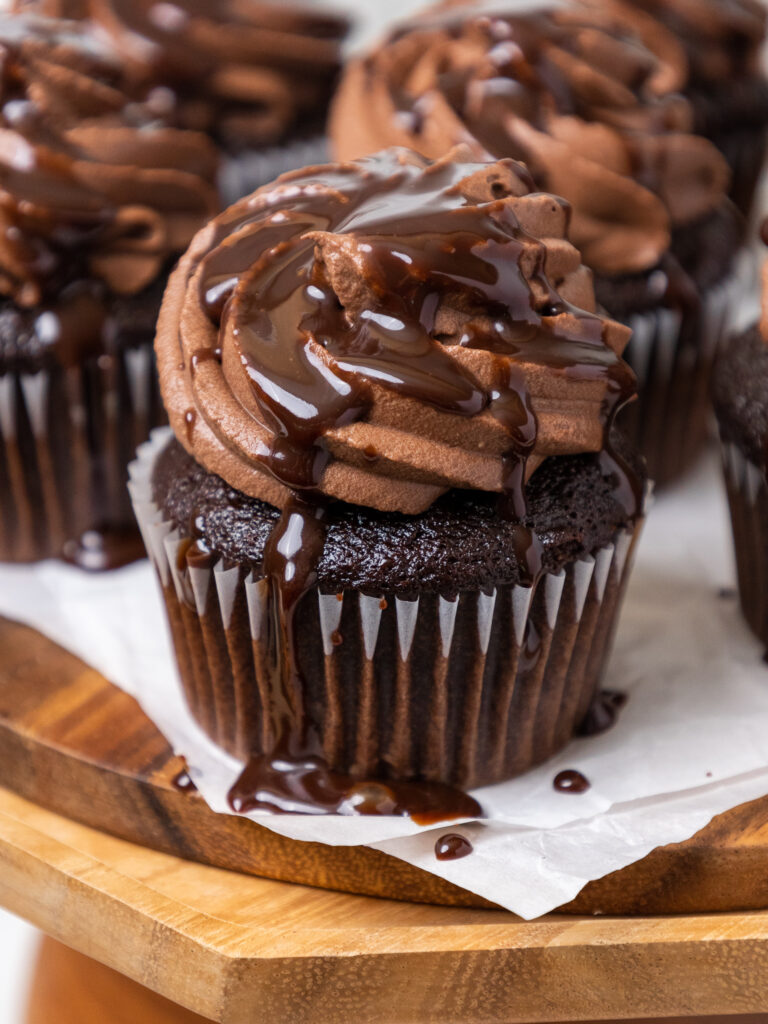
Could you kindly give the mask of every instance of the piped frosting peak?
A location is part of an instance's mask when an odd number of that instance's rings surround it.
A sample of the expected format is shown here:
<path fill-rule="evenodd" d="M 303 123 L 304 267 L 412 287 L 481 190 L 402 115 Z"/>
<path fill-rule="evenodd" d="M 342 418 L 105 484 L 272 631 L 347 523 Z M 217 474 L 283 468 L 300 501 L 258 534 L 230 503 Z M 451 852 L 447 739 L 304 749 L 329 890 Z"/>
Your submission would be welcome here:
<path fill-rule="evenodd" d="M 567 238 L 569 205 L 550 195 L 536 192 L 526 168 L 510 160 L 478 165 L 462 150 L 433 163 L 409 151 L 391 150 L 360 161 L 292 172 L 229 209 L 198 235 L 171 280 L 159 322 L 157 348 L 163 396 L 177 437 L 203 466 L 243 492 L 282 507 L 292 491 L 308 492 L 381 509 L 415 514 L 450 487 L 471 488 L 508 495 L 518 516 L 524 514 L 519 496 L 526 477 L 546 456 L 602 451 L 613 415 L 634 393 L 634 376 L 620 357 L 629 330 L 596 314 L 591 276 Z"/>

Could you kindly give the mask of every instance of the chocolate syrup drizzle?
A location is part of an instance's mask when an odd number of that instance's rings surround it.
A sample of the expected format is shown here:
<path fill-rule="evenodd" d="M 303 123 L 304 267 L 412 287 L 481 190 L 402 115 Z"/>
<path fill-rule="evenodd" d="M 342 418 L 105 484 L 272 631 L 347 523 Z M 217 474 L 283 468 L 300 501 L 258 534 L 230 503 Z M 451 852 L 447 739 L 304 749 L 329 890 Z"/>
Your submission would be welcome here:
<path fill-rule="evenodd" d="M 260 809 L 300 813 L 407 814 L 425 823 L 480 815 L 480 806 L 464 793 L 432 782 L 364 781 L 330 771 L 304 704 L 294 631 L 298 601 L 316 584 L 316 568 L 324 546 L 326 501 L 319 489 L 331 457 L 323 438 L 330 429 L 364 419 L 372 405 L 374 384 L 467 419 L 489 410 L 505 428 L 509 438 L 500 510 L 519 524 L 516 547 L 522 581 L 533 587 L 541 572 L 541 543 L 525 524 L 525 465 L 536 444 L 537 424 L 519 362 L 535 363 L 573 380 L 602 380 L 606 383 L 604 471 L 615 473 L 617 493 L 632 516 L 641 507 L 637 484 L 607 443 L 613 417 L 634 392 L 634 376 L 606 342 L 604 320 L 565 303 L 545 275 L 545 246 L 524 233 L 507 196 L 479 204 L 466 198 L 460 183 L 482 167 L 447 161 L 426 165 L 396 150 L 361 162 L 287 179 L 261 203 L 237 206 L 220 220 L 210 249 L 196 268 L 202 307 L 219 330 L 222 345 L 235 344 L 262 421 L 275 439 L 255 457 L 264 469 L 293 492 L 266 545 L 262 570 L 270 585 L 271 708 L 268 749 L 253 756 L 229 796 L 235 811 Z M 494 353 L 497 379 L 488 390 L 462 368 L 437 336 L 437 311 L 446 306 L 468 314 L 457 344 Z M 334 289 L 322 246 L 330 240 L 351 256 L 365 285 L 365 293 L 346 309 Z M 533 186 L 525 168 L 506 161 L 529 191 Z M 200 351 L 192 362 L 220 357 Z M 521 261 L 524 248 L 530 257 L 524 274 Z"/>

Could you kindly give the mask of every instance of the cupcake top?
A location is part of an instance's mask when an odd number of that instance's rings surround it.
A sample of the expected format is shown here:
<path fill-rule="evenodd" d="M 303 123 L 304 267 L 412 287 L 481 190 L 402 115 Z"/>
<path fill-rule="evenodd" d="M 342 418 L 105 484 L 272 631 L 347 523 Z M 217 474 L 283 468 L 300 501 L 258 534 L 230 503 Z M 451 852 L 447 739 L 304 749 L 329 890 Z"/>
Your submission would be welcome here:
<path fill-rule="evenodd" d="M 131 89 L 115 51 L 75 23 L 20 15 L 0 17 L 1 92 L 0 101 L 0 292 L 21 308 L 35 308 L 57 300 L 62 288 L 74 281 L 96 281 L 114 295 L 135 295 L 153 281 L 169 259 L 185 249 L 194 234 L 220 207 L 213 181 L 217 164 L 216 154 L 205 136 L 163 127 L 149 97 Z"/>
<path fill-rule="evenodd" d="M 649 13 L 670 28 L 684 45 L 689 61 L 692 81 L 696 84 L 714 84 L 720 81 L 729 82 L 742 76 L 761 74 L 761 51 L 766 32 L 767 11 L 764 4 L 758 0 L 628 0 L 636 7 Z"/>
<path fill-rule="evenodd" d="M 61 17 L 91 19 L 111 40 L 138 77 L 167 87 L 166 100 L 177 125 L 204 131 L 232 150 L 275 143 L 307 121 L 323 117 L 340 68 L 342 42 L 349 28 L 345 19 L 298 4 L 233 0 L 41 0 L 16 0 L 16 9 L 30 9 Z"/>
<path fill-rule="evenodd" d="M 620 357 L 629 329 L 595 314 L 591 275 L 566 237 L 569 209 L 564 201 L 535 191 L 527 170 L 510 159 L 488 164 L 467 163 L 468 152 L 455 152 L 434 163 L 406 150 L 391 150 L 360 161 L 293 171 L 233 206 L 199 234 L 172 277 L 161 312 L 156 345 L 163 396 L 176 436 L 200 464 L 246 494 L 282 508 L 296 490 L 384 510 L 419 513 L 449 488 L 467 488 L 508 495 L 512 514 L 521 515 L 524 481 L 547 456 L 603 451 L 615 411 L 635 393 L 634 376 Z"/>
<path fill-rule="evenodd" d="M 331 119 L 337 157 L 350 158 L 387 144 L 406 145 L 435 158 L 456 142 L 467 143 L 477 156 L 512 157 L 526 162 L 539 186 L 567 198 L 573 205 L 571 236 L 589 265 L 602 274 L 637 273 L 654 267 L 669 246 L 672 228 L 700 219 L 722 204 L 730 176 L 725 161 L 710 142 L 689 134 L 693 116 L 689 104 L 678 94 L 687 77 L 685 54 L 673 35 L 644 13 L 612 0 L 579 0 L 566 4 L 546 0 L 520 5 L 507 0 L 449 2 L 404 25 L 365 59 L 351 63 L 345 75 Z"/>

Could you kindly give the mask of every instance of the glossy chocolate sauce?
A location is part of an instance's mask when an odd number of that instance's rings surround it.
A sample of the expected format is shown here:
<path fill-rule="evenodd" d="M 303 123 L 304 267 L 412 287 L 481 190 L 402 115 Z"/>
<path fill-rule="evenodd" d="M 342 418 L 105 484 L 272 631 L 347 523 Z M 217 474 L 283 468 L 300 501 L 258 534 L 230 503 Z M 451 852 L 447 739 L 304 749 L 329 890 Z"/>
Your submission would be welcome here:
<path fill-rule="evenodd" d="M 559 792 L 575 794 L 582 794 L 590 789 L 591 784 L 587 778 L 580 772 L 576 770 L 564 770 L 557 774 L 553 782 L 553 787 Z"/>
<path fill-rule="evenodd" d="M 146 557 L 146 551 L 140 536 L 136 530 L 131 528 L 119 529 L 115 527 L 106 527 L 86 531 L 78 538 L 65 542 L 61 557 L 70 564 L 90 572 L 102 572 L 120 568 Z"/>
<path fill-rule="evenodd" d="M 200 301 L 225 343 L 234 346 L 263 422 L 275 439 L 252 457 L 293 493 L 267 543 L 262 568 L 270 586 L 271 701 L 268 750 L 253 757 L 229 795 L 233 809 L 308 813 L 407 814 L 422 822 L 478 816 L 480 808 L 473 799 L 448 787 L 422 782 L 373 782 L 340 776 L 328 769 L 304 704 L 293 623 L 298 602 L 316 583 L 316 567 L 325 542 L 325 504 L 318 489 L 331 458 L 324 439 L 330 430 L 366 418 L 377 386 L 469 420 L 487 410 L 503 425 L 509 440 L 504 462 L 502 512 L 517 525 L 515 545 L 522 581 L 533 586 L 541 572 L 541 542 L 524 523 L 526 463 L 536 444 L 537 424 L 519 362 L 534 363 L 575 380 L 601 380 L 607 384 L 603 414 L 607 433 L 617 410 L 634 391 L 634 377 L 606 342 L 603 319 L 565 304 L 545 275 L 546 248 L 526 235 L 506 198 L 478 204 L 468 200 L 459 185 L 475 167 L 447 162 L 426 167 L 385 154 L 363 164 L 326 168 L 319 180 L 274 191 L 263 204 L 237 208 L 218 222 L 218 232 L 198 271 Z M 461 330 L 451 343 L 494 354 L 495 378 L 484 388 L 452 358 L 440 333 L 440 310 L 461 311 Z M 608 448 L 602 455 L 630 514 L 636 513 L 640 499 L 633 477 Z M 350 293 L 338 269 L 351 259 L 362 287 Z M 532 187 L 525 168 L 514 168 L 527 187 Z M 217 355 L 195 354 L 198 364 Z"/>
<path fill-rule="evenodd" d="M 306 755 L 302 758 L 289 753 L 276 752 L 270 755 L 253 756 L 230 792 L 228 800 L 235 812 L 266 811 L 275 813 L 328 814 L 374 816 L 408 816 L 418 824 L 428 826 L 442 821 L 482 817 L 481 806 L 470 796 L 443 784 L 413 781 L 357 780 L 348 775 L 330 770 L 322 757 Z"/>
<path fill-rule="evenodd" d="M 196 791 L 197 787 L 188 773 L 184 768 L 172 779 L 172 784 L 174 788 L 182 792 L 187 792 Z"/>
<path fill-rule="evenodd" d="M 461 859 L 469 855 L 473 852 L 473 847 L 470 841 L 459 834 L 447 834 L 439 838 L 435 844 L 435 855 L 437 860 L 442 861 L 448 861 Z"/>

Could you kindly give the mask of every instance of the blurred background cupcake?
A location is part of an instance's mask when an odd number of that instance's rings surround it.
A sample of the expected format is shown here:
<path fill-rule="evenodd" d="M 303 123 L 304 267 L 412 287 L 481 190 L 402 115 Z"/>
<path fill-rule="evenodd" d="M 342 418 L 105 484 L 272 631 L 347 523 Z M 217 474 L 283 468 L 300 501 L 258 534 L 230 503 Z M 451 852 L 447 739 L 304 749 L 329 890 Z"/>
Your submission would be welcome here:
<path fill-rule="evenodd" d="M 710 372 L 736 291 L 735 276 L 743 223 L 727 197 L 729 167 L 712 143 L 691 133 L 694 112 L 680 93 L 687 84 L 687 57 L 672 33 L 643 13 L 606 0 L 591 0 L 551 6 L 544 0 L 520 13 L 514 4 L 450 3 L 407 21 L 365 58 L 350 62 L 332 112 L 331 133 L 336 155 L 345 160 L 390 144 L 408 145 L 435 158 L 456 142 L 468 143 L 477 156 L 509 156 L 527 163 L 538 186 L 565 197 L 572 205 L 571 237 L 594 272 L 597 298 L 609 313 L 634 329 L 627 357 L 640 379 L 640 401 L 629 409 L 623 423 L 648 459 L 650 475 L 662 484 L 678 476 L 699 452 L 708 433 Z"/>
<path fill-rule="evenodd" d="M 218 209 L 215 150 L 204 135 L 161 126 L 150 97 L 134 90 L 116 52 L 82 25 L 31 16 L 0 17 L 2 68 L 0 88 L 0 561 L 24 561 L 63 555 L 91 569 L 118 564 L 140 554 L 125 492 L 126 468 L 136 442 L 163 419 L 154 372 L 152 343 L 156 318 L 170 266 L 202 224 Z"/>
<path fill-rule="evenodd" d="M 768 263 L 763 268 L 762 295 L 762 313 L 759 320 L 733 338 L 717 365 L 714 383 L 714 399 L 722 446 L 725 479 L 732 521 L 741 605 L 745 618 L 768 652 Z M 768 234 L 763 226 L 764 239 L 768 244 Z"/>
<path fill-rule="evenodd" d="M 730 195 L 746 218 L 750 214 L 765 157 L 766 141 L 768 134 L 768 82 L 763 71 L 762 50 L 766 33 L 766 6 L 759 0 L 629 0 L 633 5 L 649 13 L 669 28 L 684 47 L 689 65 L 689 75 L 684 91 L 694 110 L 694 131 L 710 139 L 724 155 L 732 171 Z"/>
<path fill-rule="evenodd" d="M 156 88 L 155 102 L 164 107 L 163 117 L 180 127 L 207 133 L 223 154 L 220 185 L 225 201 L 231 202 L 288 169 L 326 159 L 325 124 L 327 109 L 340 69 L 342 43 L 348 31 L 348 21 L 325 5 L 227 0 L 175 0 L 171 3 L 152 0 L 16 0 L 16 7 L 64 17 L 90 19 L 98 30 L 107 35 L 135 76 Z"/>
<path fill-rule="evenodd" d="M 131 491 L 149 551 L 160 576 L 187 700 L 198 721 L 215 741 L 250 763 L 232 795 L 233 806 L 357 813 L 419 813 L 477 814 L 463 796 L 438 787 L 470 787 L 511 777 L 550 756 L 575 733 L 596 697 L 643 514 L 645 476 L 641 461 L 612 430 L 614 415 L 635 394 L 635 378 L 620 356 L 630 332 L 595 313 L 591 278 L 566 236 L 568 211 L 560 199 L 537 193 L 526 169 L 513 161 L 465 164 L 466 150 L 432 164 L 410 151 L 393 150 L 356 163 L 292 172 L 229 210 L 198 235 L 170 281 L 158 327 L 157 350 L 161 385 L 174 436 L 157 435 L 132 468 Z"/>

